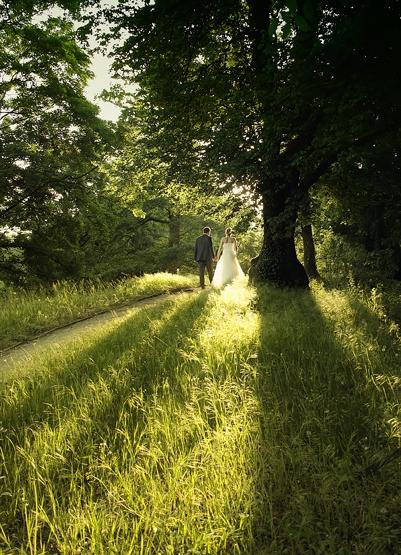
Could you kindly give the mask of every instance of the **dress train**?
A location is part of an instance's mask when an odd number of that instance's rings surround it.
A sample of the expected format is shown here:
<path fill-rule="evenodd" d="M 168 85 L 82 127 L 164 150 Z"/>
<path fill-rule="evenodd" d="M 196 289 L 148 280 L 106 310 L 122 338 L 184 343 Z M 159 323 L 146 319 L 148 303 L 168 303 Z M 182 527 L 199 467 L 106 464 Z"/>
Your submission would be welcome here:
<path fill-rule="evenodd" d="M 217 264 L 211 286 L 218 290 L 235 279 L 244 277 L 244 273 L 239 263 L 235 250 L 234 243 L 229 242 L 223 244 L 222 254 Z"/>

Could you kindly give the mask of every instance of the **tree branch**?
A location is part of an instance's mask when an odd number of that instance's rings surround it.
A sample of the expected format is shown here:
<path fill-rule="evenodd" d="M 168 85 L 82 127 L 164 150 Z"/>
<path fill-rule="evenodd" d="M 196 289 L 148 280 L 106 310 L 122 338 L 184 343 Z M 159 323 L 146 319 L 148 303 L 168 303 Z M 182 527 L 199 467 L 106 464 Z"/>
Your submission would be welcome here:
<path fill-rule="evenodd" d="M 43 255 L 47 258 L 54 261 L 62 267 L 67 269 L 67 266 L 57 257 L 53 254 L 40 247 L 29 242 L 19 241 L 5 241 L 0 240 L 0 248 L 20 248 L 27 251 L 33 251 Z"/>
<path fill-rule="evenodd" d="M 11 211 L 18 206 L 23 202 L 34 195 L 35 193 L 48 186 L 51 182 L 56 183 L 68 182 L 73 183 L 79 179 L 85 177 L 98 168 L 95 166 L 89 170 L 81 175 L 75 176 L 68 175 L 58 179 L 54 178 L 50 178 L 48 183 L 44 184 L 42 183 L 36 187 L 32 189 L 26 194 L 25 194 L 8 207 L 0 211 L 0 219 L 4 217 L 4 215 Z"/>
<path fill-rule="evenodd" d="M 319 178 L 325 174 L 335 161 L 337 161 L 339 155 L 339 151 L 330 155 L 318 165 L 315 169 L 300 180 L 300 187 L 301 191 L 305 193 L 317 182 Z"/>
<path fill-rule="evenodd" d="M 388 126 L 377 128 L 361 137 L 355 139 L 337 150 L 330 153 L 325 159 L 321 161 L 315 169 L 300 180 L 300 187 L 301 191 L 305 192 L 323 176 L 328 170 L 338 159 L 341 154 L 354 147 L 360 147 L 368 144 L 373 140 L 387 133 L 392 129 L 398 128 L 399 122 L 395 121 L 393 126 L 389 127 Z"/>

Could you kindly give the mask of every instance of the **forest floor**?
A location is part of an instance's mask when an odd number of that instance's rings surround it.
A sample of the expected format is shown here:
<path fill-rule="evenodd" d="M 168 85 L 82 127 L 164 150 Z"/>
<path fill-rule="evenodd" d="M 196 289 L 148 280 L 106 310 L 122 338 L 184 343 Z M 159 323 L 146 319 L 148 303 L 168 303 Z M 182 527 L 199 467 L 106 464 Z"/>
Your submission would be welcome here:
<path fill-rule="evenodd" d="M 266 286 L 257 289 L 237 283 L 218 292 L 209 290 L 191 294 L 169 295 L 166 299 L 128 311 L 60 345 L 53 351 L 37 352 L 19 364 L 19 376 L 0 384 L 0 552 L 6 554 L 204 555 L 367 554 L 383 555 L 400 553 L 401 524 L 401 337 L 398 325 L 389 319 L 375 296 L 364 296 L 355 290 L 330 290 L 314 283 L 310 291 L 281 290 Z"/>
<path fill-rule="evenodd" d="M 64 325 L 43 333 L 38 336 L 21 343 L 2 352 L 0 350 L 0 382 L 2 382 L 22 376 L 23 369 L 29 366 L 28 362 L 38 355 L 46 353 L 53 354 L 63 346 L 71 341 L 84 338 L 86 334 L 98 329 L 111 320 L 120 319 L 128 315 L 132 315 L 136 311 L 146 306 L 150 306 L 164 301 L 169 298 L 171 294 L 183 294 L 194 293 L 195 289 L 189 289 L 185 290 L 173 291 L 170 293 L 161 293 L 130 302 L 130 304 L 108 309 L 98 314 L 92 315 Z"/>

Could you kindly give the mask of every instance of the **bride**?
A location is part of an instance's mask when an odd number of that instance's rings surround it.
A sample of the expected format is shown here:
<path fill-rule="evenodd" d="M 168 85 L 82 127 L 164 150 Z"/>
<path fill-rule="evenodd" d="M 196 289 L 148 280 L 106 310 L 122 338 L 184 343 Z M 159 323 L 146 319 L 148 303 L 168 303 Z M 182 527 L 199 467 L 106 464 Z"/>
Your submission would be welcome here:
<path fill-rule="evenodd" d="M 216 257 L 218 261 L 216 267 L 213 279 L 211 284 L 213 288 L 218 289 L 237 278 L 244 277 L 244 273 L 242 270 L 237 258 L 237 240 L 232 235 L 232 231 L 230 227 L 225 230 L 225 236 L 221 239 L 217 255 Z"/>

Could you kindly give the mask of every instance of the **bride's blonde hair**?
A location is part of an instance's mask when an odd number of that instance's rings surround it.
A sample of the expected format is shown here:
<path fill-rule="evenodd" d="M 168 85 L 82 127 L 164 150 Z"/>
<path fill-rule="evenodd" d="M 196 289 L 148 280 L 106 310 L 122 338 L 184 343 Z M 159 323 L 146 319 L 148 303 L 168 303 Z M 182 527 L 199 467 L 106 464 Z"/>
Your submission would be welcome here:
<path fill-rule="evenodd" d="M 231 237 L 232 231 L 232 229 L 231 228 L 227 228 L 225 231 L 225 236 L 227 237 Z"/>

